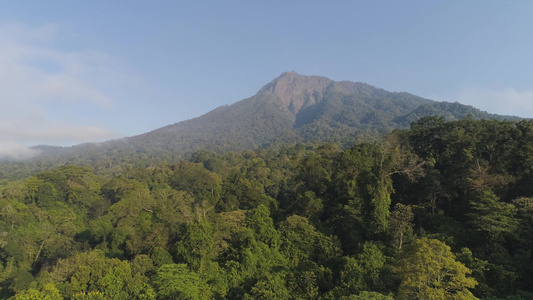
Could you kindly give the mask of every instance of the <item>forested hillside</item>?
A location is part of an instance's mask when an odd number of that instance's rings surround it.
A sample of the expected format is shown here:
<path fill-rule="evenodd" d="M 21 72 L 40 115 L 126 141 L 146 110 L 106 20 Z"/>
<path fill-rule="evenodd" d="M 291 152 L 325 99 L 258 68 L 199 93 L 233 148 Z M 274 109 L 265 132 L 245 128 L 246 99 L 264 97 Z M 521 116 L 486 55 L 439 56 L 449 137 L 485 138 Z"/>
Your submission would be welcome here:
<path fill-rule="evenodd" d="M 43 153 L 33 160 L 21 162 L 0 161 L 0 179 L 12 179 L 31 175 L 38 170 L 49 169 L 65 164 L 87 165 L 93 167 L 97 173 L 115 173 L 125 166 L 145 167 L 188 157 L 196 151 L 205 150 L 221 153 L 228 151 L 242 152 L 249 149 L 268 148 L 278 148 L 297 143 L 321 143 L 332 142 L 344 149 L 360 142 L 373 142 L 397 128 L 405 129 L 413 122 L 424 116 L 442 116 L 447 120 L 456 120 L 471 116 L 475 119 L 520 120 L 516 117 L 488 114 L 473 107 L 457 103 L 437 102 L 403 92 L 389 92 L 363 83 L 337 82 L 324 77 L 299 75 L 293 72 L 286 72 L 260 89 L 256 95 L 228 106 L 220 107 L 200 117 L 174 124 L 140 135 L 102 143 L 86 144 L 70 147 L 57 147 L 41 146 L 36 148 Z"/>
<path fill-rule="evenodd" d="M 299 143 L 284 147 L 220 153 L 208 150 L 195 151 L 187 159 L 139 168 L 123 167 L 117 175 L 99 175 L 89 166 L 66 165 L 19 180 L 4 182 L 0 189 L 0 298 L 25 299 L 507 299 L 533 299 L 533 122 L 464 119 L 449 122 L 437 117 L 424 117 L 405 130 L 396 130 L 375 143 L 360 143 L 345 150 L 333 143 Z"/>

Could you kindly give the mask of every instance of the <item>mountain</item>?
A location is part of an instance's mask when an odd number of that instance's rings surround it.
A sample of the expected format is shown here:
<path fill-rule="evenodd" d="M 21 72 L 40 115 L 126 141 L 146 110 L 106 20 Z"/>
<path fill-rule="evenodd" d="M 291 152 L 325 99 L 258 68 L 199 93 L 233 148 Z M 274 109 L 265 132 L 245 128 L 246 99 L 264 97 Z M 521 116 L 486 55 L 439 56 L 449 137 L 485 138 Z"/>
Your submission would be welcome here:
<path fill-rule="evenodd" d="M 396 128 L 407 128 L 409 124 L 423 116 L 432 115 L 444 116 L 447 120 L 455 120 L 471 115 L 475 118 L 516 119 L 512 117 L 489 114 L 469 106 L 456 103 L 437 102 L 406 93 L 389 92 L 363 83 L 336 82 L 324 77 L 314 76 L 303 76 L 293 72 L 286 72 L 260 89 L 256 95 L 229 106 L 220 107 L 200 117 L 161 128 L 148 133 L 126 139 L 137 151 L 146 152 L 157 151 L 181 154 L 202 149 L 217 151 L 241 151 L 280 144 L 310 141 L 351 141 L 365 134 L 385 134 Z"/>
<path fill-rule="evenodd" d="M 503 116 L 486 113 L 473 107 L 456 103 L 438 102 L 423 98 L 404 92 L 390 92 L 367 84 L 344 81 L 336 82 L 324 77 L 300 75 L 294 72 L 286 72 L 260 89 L 256 95 L 233 104 L 217 108 L 208 113 L 196 118 L 163 127 L 141 135 L 100 143 L 84 144 L 72 147 L 38 147 L 43 154 L 36 159 L 48 161 L 47 165 L 58 163 L 72 163 L 95 164 L 103 166 L 126 161 L 153 161 L 159 158 L 170 159 L 183 156 L 199 150 L 206 150 L 219 152 L 230 151 L 241 151 L 263 147 L 279 146 L 299 142 L 335 142 L 345 146 L 387 133 L 396 128 L 407 128 L 409 124 L 423 116 L 434 115 L 443 116 L 448 120 L 456 120 L 470 115 L 477 119 L 498 119 L 517 120 L 517 117 Z"/>

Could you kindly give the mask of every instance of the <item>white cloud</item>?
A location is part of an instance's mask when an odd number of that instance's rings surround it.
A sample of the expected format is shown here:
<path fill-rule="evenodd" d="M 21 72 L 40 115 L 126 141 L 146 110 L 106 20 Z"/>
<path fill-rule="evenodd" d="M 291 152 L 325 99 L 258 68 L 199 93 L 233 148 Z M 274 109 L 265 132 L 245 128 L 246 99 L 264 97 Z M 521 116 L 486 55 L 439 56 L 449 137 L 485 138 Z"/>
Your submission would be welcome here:
<path fill-rule="evenodd" d="M 5 142 L 0 141 L 0 159 L 16 160 L 20 160 L 29 159 L 39 154 L 38 150 L 31 149 L 24 145 L 9 141 Z"/>
<path fill-rule="evenodd" d="M 109 112 L 115 105 L 113 94 L 116 87 L 131 84 L 132 78 L 121 68 L 119 60 L 104 53 L 84 49 L 79 51 L 63 50 L 56 41 L 61 33 L 60 28 L 52 24 L 48 24 L 36 27 L 31 27 L 20 24 L 0 24 L 0 157 L 24 158 L 36 154 L 31 150 L 23 147 L 36 144 L 56 144 L 64 145 L 92 141 L 100 141 L 118 137 L 113 131 L 99 126 L 98 113 Z"/>
<path fill-rule="evenodd" d="M 470 88 L 463 91 L 459 96 L 458 101 L 462 103 L 471 105 L 482 110 L 497 114 L 518 116 L 528 118 L 533 118 L 533 91 L 518 91 L 510 86 L 499 90 L 494 90 L 478 88 Z"/>
<path fill-rule="evenodd" d="M 110 79 L 115 75 L 112 69 L 113 62 L 112 58 L 102 53 L 91 51 L 66 52 L 52 49 L 50 40 L 57 34 L 57 27 L 46 25 L 36 28 L 28 28 L 22 25 L 0 25 L 0 63 L 2 67 L 0 71 L 0 87 L 8 92 L 0 100 L 1 101 L 9 100 L 13 101 L 24 100 L 28 98 L 52 101 L 79 102 L 88 102 L 104 107 L 109 107 L 112 101 L 101 92 L 97 83 Z"/>

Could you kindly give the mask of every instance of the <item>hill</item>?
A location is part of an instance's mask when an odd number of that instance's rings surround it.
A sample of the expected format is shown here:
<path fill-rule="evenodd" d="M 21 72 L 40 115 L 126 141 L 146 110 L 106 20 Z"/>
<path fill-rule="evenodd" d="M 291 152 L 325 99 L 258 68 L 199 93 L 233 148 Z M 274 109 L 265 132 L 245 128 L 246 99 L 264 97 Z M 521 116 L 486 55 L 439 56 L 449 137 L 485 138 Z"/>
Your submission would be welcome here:
<path fill-rule="evenodd" d="M 476 119 L 516 120 L 516 117 L 489 114 L 473 107 L 456 103 L 438 102 L 423 98 L 404 92 L 391 92 L 363 83 L 357 83 L 345 81 L 337 82 L 324 77 L 300 75 L 294 72 L 286 72 L 260 89 L 256 95 L 230 105 L 219 107 L 200 117 L 170 125 L 136 136 L 100 143 L 84 144 L 72 147 L 36 147 L 43 153 L 36 159 L 42 167 L 66 163 L 89 164 L 99 168 L 108 168 L 121 163 L 138 163 L 147 164 L 189 155 L 197 150 L 206 150 L 220 153 L 227 151 L 241 151 L 263 147 L 273 147 L 302 142 L 333 142 L 345 147 L 350 146 L 358 142 L 372 140 L 397 128 L 407 128 L 409 124 L 423 116 L 433 115 L 444 116 L 446 120 L 457 120 L 470 115 Z M 13 173 L 5 163 L 2 169 L 5 173 Z"/>

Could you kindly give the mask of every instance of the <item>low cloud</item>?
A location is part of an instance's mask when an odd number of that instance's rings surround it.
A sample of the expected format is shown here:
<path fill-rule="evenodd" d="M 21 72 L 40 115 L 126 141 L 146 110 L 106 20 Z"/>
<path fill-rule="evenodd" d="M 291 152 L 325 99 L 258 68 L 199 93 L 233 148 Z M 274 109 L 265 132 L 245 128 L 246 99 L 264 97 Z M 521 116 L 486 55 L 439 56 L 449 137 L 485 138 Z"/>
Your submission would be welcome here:
<path fill-rule="evenodd" d="M 28 146 L 28 144 L 35 145 L 58 145 L 77 144 L 87 142 L 95 142 L 117 138 L 117 134 L 109 130 L 102 128 L 88 126 L 84 127 L 71 126 L 67 124 L 62 125 L 56 124 L 49 124 L 43 128 L 27 128 L 29 127 L 17 128 L 9 127 L 0 129 L 0 160 L 12 160 L 19 161 L 34 158 L 41 152 Z"/>
<path fill-rule="evenodd" d="M 40 154 L 39 150 L 32 149 L 24 145 L 13 142 L 0 142 L 0 160 L 24 160 L 32 158 Z"/>
<path fill-rule="evenodd" d="M 458 96 L 458 101 L 462 103 L 471 105 L 482 110 L 497 114 L 517 116 L 527 118 L 533 118 L 533 91 L 518 91 L 511 87 L 510 87 L 499 90 L 494 90 L 478 88 L 471 88 L 464 91 Z"/>

